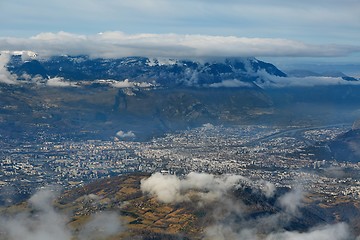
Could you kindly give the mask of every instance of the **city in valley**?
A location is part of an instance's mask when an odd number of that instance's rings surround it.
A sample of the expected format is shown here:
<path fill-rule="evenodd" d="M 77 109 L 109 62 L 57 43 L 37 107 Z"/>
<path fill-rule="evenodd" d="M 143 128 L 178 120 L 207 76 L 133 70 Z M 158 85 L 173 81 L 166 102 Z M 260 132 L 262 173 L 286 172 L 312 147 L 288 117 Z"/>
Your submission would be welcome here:
<path fill-rule="evenodd" d="M 218 1 L 201 0 L 191 1 L 156 0 L 124 1 L 107 0 L 79 1 L 62 0 L 0 1 L 0 240 L 216 240 L 360 240 L 360 0 L 285 1 L 281 0 L 239 1 L 232 0 Z"/>
<path fill-rule="evenodd" d="M 310 194 L 315 194 L 322 197 L 322 201 L 330 203 L 340 199 L 355 200 L 360 198 L 360 163 L 341 162 L 334 158 L 330 159 L 326 154 L 317 154 L 331 151 L 326 144 L 350 129 L 349 125 L 336 125 L 313 127 L 306 127 L 294 126 L 283 127 L 261 125 L 217 126 L 210 124 L 205 124 L 200 127 L 166 134 L 146 141 L 135 141 L 132 136 L 118 136 L 111 140 L 94 140 L 78 141 L 62 140 L 35 144 L 31 143 L 20 143 L 15 147 L 2 142 L 0 149 L 0 186 L 2 194 L 2 204 L 8 205 L 24 200 L 38 189 L 45 186 L 56 185 L 66 188 L 84 185 L 96 179 L 137 172 L 150 173 L 158 172 L 175 175 L 180 177 L 192 172 L 201 172 L 215 174 L 232 174 L 241 175 L 253 180 L 265 180 L 273 183 L 277 187 L 300 187 Z"/>

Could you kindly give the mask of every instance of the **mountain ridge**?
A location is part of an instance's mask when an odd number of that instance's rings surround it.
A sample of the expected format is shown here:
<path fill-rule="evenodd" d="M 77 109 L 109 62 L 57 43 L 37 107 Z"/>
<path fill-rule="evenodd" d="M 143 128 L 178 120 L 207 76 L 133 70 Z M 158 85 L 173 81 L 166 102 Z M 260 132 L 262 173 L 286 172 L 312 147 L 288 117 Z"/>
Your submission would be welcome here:
<path fill-rule="evenodd" d="M 8 71 L 21 77 L 30 75 L 32 77 L 40 76 L 44 78 L 49 78 L 60 77 L 72 81 L 116 80 L 122 81 L 126 79 L 137 82 L 151 82 L 155 81 L 163 86 L 192 85 L 200 85 L 218 83 L 227 80 L 232 80 L 237 79 L 244 82 L 252 82 L 263 75 L 259 74 L 263 71 L 271 75 L 282 77 L 287 75 L 272 64 L 261 61 L 254 58 L 227 58 L 222 60 L 204 61 L 199 61 L 175 59 L 169 59 L 138 57 L 126 57 L 117 59 L 91 58 L 87 56 L 56 56 L 44 59 L 34 57 L 28 60 L 24 60 L 21 55 L 11 55 L 10 61 L 7 65 Z"/>

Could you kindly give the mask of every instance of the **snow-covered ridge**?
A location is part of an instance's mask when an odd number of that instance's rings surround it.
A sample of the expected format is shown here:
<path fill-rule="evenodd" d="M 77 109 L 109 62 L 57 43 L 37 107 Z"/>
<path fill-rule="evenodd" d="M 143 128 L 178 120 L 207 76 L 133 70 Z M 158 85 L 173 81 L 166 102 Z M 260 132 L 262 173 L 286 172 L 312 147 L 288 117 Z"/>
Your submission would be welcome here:
<path fill-rule="evenodd" d="M 147 63 L 148 66 L 163 66 L 174 65 L 179 63 L 179 61 L 175 59 L 165 58 L 148 58 Z"/>

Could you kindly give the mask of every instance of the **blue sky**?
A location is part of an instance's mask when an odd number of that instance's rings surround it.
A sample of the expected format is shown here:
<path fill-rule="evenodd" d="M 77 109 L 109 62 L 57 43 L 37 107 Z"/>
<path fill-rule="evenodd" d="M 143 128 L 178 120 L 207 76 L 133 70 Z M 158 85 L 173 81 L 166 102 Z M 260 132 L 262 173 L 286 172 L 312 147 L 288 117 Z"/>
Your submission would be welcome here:
<path fill-rule="evenodd" d="M 170 54 L 174 49 L 174 38 L 180 38 L 179 43 L 182 48 L 184 44 L 182 40 L 184 36 L 203 37 L 202 45 L 209 41 L 218 43 L 215 47 L 216 51 L 210 54 L 226 55 L 231 51 L 228 45 L 223 54 L 220 48 L 233 42 L 229 37 L 247 41 L 245 45 L 235 44 L 236 48 L 247 48 L 253 43 L 250 51 L 235 51 L 235 54 L 243 54 L 269 58 L 275 57 L 278 63 L 311 61 L 347 63 L 360 63 L 360 0 L 354 0 L 251 0 L 184 0 L 180 1 L 170 0 L 139 0 L 135 1 L 125 0 L 78 0 L 74 1 L 66 0 L 59 1 L 43 0 L 0 0 L 0 50 L 7 48 L 31 48 L 42 44 L 33 42 L 48 32 L 55 34 L 54 39 L 58 41 L 57 50 L 71 41 L 68 37 L 66 44 L 58 44 L 65 33 L 73 36 L 84 37 L 89 41 L 94 41 L 100 32 L 121 32 L 127 36 L 127 40 L 132 44 L 132 36 L 140 37 L 142 33 L 154 34 L 158 37 L 146 38 L 141 41 L 146 46 L 152 47 L 155 40 L 159 46 L 164 38 L 164 45 L 171 45 Z M 198 56 L 202 54 L 211 55 L 202 48 L 201 51 L 196 51 Z M 185 43 L 186 47 L 194 47 L 194 44 Z M 221 39 L 210 38 L 213 36 L 224 37 Z M 188 37 L 186 41 L 191 41 L 192 37 Z M 123 39 L 122 45 L 128 45 Z M 142 48 L 139 43 L 135 48 Z M 294 46 L 289 51 L 289 45 Z M 64 34 L 57 35 L 60 31 Z M 266 44 L 267 40 L 272 44 Z"/>

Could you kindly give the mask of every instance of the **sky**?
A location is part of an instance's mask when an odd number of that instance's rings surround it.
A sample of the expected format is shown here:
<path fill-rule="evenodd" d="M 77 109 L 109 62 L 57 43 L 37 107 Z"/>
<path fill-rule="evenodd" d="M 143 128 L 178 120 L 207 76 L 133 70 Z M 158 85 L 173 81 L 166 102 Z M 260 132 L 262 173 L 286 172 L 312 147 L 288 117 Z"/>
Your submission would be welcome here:
<path fill-rule="evenodd" d="M 79 0 L 75 1 L 65 0 L 60 1 L 38 0 L 0 0 L 0 50 L 14 49 L 21 50 L 38 50 L 43 43 L 48 48 L 47 55 L 55 50 L 49 45 L 55 45 L 58 54 L 66 46 L 76 49 L 80 46 L 72 43 L 74 41 L 86 46 L 88 51 L 94 50 L 88 45 L 99 46 L 106 52 L 122 51 L 122 54 L 138 53 L 143 49 L 150 51 L 149 55 L 155 55 L 161 49 L 160 56 L 206 57 L 217 55 L 251 55 L 269 60 L 281 65 L 291 64 L 316 63 L 360 64 L 360 0 L 304 0 L 300 1 L 290 0 L 184 0 L 180 1 L 170 0 Z M 119 40 L 121 48 L 112 49 Z M 98 33 L 106 33 L 109 38 L 105 39 Z"/>

